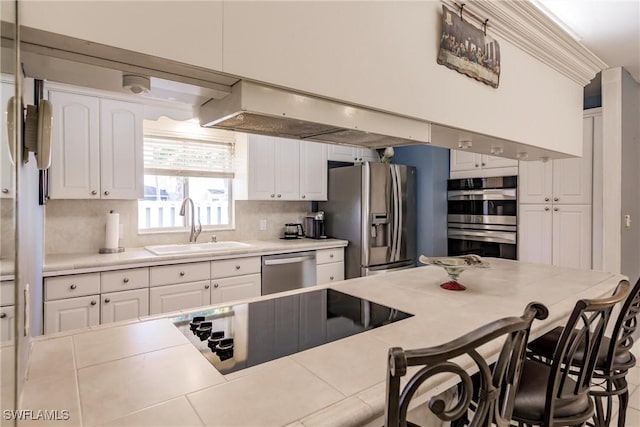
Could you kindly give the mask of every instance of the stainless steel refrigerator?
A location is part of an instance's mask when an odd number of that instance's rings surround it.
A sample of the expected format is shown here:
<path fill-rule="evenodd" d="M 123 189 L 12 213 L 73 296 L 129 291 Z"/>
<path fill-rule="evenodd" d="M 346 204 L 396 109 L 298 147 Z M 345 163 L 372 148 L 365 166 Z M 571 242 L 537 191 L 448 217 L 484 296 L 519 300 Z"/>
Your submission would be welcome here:
<path fill-rule="evenodd" d="M 416 265 L 416 172 L 414 167 L 401 165 L 366 162 L 358 165 L 329 169 L 328 202 L 319 202 L 319 209 L 325 212 L 326 234 L 331 237 L 348 240 L 349 243 L 345 251 L 345 278 L 352 278 L 413 267 Z"/>

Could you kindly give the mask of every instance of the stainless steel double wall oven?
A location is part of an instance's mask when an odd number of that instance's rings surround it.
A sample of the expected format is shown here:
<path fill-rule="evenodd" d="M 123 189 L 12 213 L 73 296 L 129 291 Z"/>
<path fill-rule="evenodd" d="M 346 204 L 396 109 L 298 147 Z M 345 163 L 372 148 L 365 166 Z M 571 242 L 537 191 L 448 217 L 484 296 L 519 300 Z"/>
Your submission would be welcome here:
<path fill-rule="evenodd" d="M 477 254 L 481 256 L 517 259 L 517 176 L 453 179 L 448 181 L 448 255 Z"/>

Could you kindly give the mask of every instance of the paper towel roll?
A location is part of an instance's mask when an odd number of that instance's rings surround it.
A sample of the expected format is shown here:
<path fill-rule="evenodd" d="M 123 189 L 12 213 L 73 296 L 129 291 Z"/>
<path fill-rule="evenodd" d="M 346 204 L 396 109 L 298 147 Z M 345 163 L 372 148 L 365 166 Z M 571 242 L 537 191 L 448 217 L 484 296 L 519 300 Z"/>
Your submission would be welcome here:
<path fill-rule="evenodd" d="M 117 249 L 119 245 L 119 214 L 113 211 L 109 211 L 111 212 L 106 215 L 106 226 L 105 241 L 104 248 L 109 249 Z"/>

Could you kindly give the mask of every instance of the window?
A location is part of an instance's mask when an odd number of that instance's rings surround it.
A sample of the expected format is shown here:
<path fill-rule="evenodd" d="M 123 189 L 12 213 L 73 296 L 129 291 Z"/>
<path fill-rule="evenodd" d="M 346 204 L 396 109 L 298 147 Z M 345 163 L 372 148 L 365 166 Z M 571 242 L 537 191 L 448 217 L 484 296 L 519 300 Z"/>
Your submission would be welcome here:
<path fill-rule="evenodd" d="M 179 215 L 183 200 L 188 197 L 194 201 L 196 223 L 201 222 L 204 228 L 228 228 L 233 224 L 232 211 L 232 195 L 231 188 L 233 176 L 233 139 L 225 137 L 207 137 L 203 139 L 150 135 L 145 135 L 144 146 L 144 199 L 138 201 L 138 226 L 140 230 L 155 230 L 180 229 L 186 227 L 185 217 Z M 187 215 L 192 215 L 188 210 Z"/>

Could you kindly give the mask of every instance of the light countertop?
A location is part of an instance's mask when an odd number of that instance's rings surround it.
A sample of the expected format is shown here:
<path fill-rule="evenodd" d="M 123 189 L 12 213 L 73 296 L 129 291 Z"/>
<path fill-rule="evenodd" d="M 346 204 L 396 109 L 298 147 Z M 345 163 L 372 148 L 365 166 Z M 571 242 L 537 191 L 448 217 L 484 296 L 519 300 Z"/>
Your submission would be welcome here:
<path fill-rule="evenodd" d="M 43 269 L 44 277 L 56 275 L 84 273 L 111 270 L 115 268 L 129 268 L 156 265 L 206 261 L 241 257 L 266 255 L 270 254 L 323 249 L 347 246 L 348 242 L 344 240 L 334 239 L 305 239 L 292 240 L 242 241 L 253 246 L 248 248 L 219 251 L 212 253 L 204 253 L 161 255 L 156 255 L 143 248 L 127 248 L 124 252 L 112 254 L 85 253 L 75 254 L 55 254 L 46 256 Z"/>
<path fill-rule="evenodd" d="M 539 301 L 548 306 L 551 315 L 544 321 L 534 321 L 530 337 L 534 338 L 564 321 L 578 298 L 596 298 L 609 294 L 623 276 L 602 272 L 578 270 L 490 258 L 491 268 L 462 273 L 460 281 L 468 287 L 466 292 L 443 291 L 438 285 L 448 279 L 442 268 L 427 266 L 294 291 L 288 294 L 329 287 L 414 314 L 411 318 L 226 375 L 219 374 L 167 319 L 160 316 L 141 321 L 108 325 L 34 340 L 21 402 L 22 409 L 68 409 L 72 418 L 68 421 L 48 422 L 48 425 L 120 426 L 145 425 L 311 426 L 380 424 L 384 408 L 387 352 L 390 347 L 417 348 L 441 344 L 493 320 L 507 316 L 520 316 L 528 302 Z M 446 385 L 434 383 L 434 391 Z M 497 353 L 497 347 L 485 351 Z"/>

